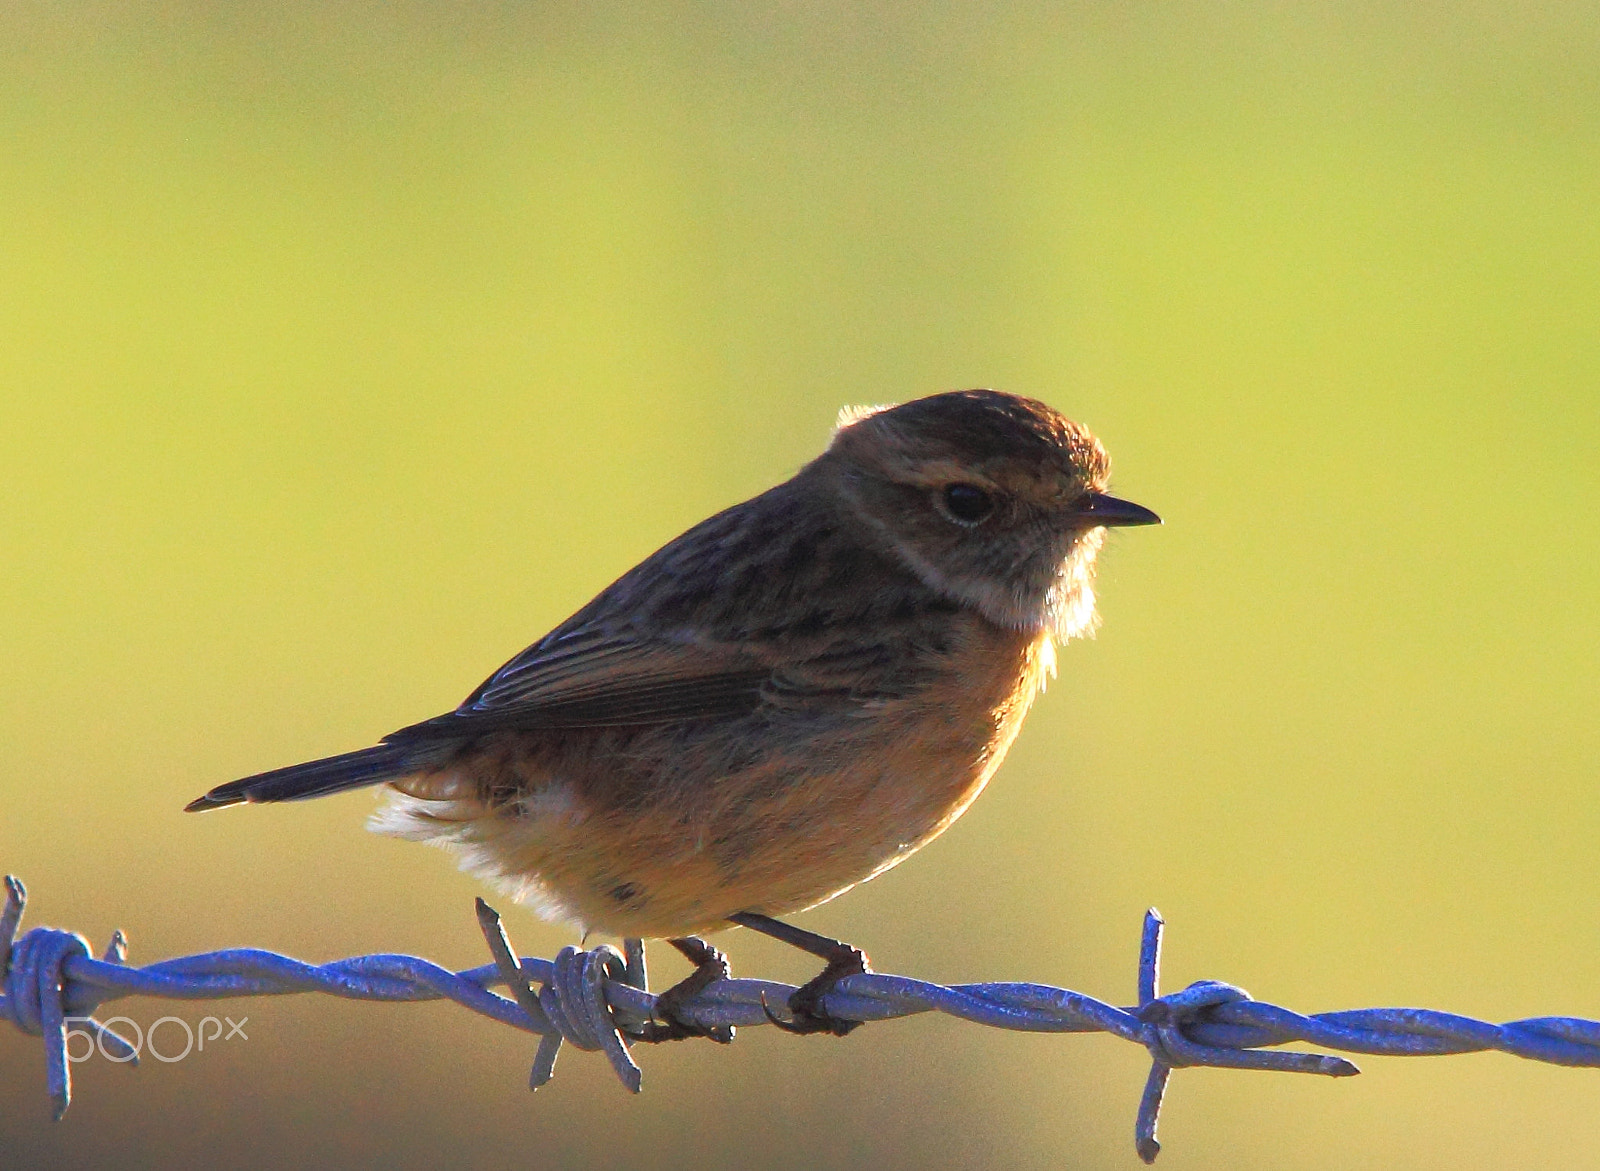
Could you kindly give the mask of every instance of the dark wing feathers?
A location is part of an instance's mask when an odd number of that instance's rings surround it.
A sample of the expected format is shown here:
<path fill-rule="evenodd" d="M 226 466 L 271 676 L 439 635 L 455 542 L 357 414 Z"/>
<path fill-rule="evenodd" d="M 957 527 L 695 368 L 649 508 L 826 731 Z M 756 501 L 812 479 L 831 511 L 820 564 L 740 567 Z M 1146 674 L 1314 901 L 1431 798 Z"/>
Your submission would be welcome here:
<path fill-rule="evenodd" d="M 640 725 L 735 717 L 767 703 L 780 708 L 804 707 L 809 699 L 855 707 L 915 690 L 924 681 L 885 645 L 885 634 L 897 628 L 871 591 L 853 608 L 838 612 L 841 565 L 853 575 L 879 569 L 869 550 L 849 546 L 820 552 L 829 534 L 796 520 L 804 514 L 780 506 L 792 483 L 707 520 L 634 567 L 560 627 L 501 667 L 452 713 L 400 730 L 385 740 L 398 743 L 472 736 L 500 729 L 552 729 Z M 749 574 L 772 576 L 774 557 L 783 570 L 783 597 L 777 601 Z M 931 615 L 939 600 L 911 576 L 902 583 Z M 768 612 L 775 604 L 789 621 L 774 624 Z M 729 577 L 729 566 L 744 566 L 746 577 Z"/>
<path fill-rule="evenodd" d="M 272 802 L 310 798 L 377 783 L 401 776 L 427 761 L 437 746 L 381 744 L 377 746 L 250 776 L 218 786 L 186 806 L 187 813 L 225 807 L 244 802 Z"/>
<path fill-rule="evenodd" d="M 652 724 L 735 715 L 752 710 L 762 701 L 762 687 L 772 679 L 772 670 L 750 653 L 580 627 L 555 633 L 509 662 L 454 712 L 395 732 L 375 747 L 260 774 L 219 786 L 187 807 L 191 812 L 241 803 L 300 799 L 381 782 L 446 759 L 460 741 L 497 729 L 552 729 Z"/>
<path fill-rule="evenodd" d="M 558 631 L 511 660 L 475 691 L 455 712 L 405 728 L 385 738 L 387 742 L 467 736 L 504 728 L 547 729 L 651 724 L 736 715 L 756 708 L 773 668 L 746 651 L 586 626 Z"/>

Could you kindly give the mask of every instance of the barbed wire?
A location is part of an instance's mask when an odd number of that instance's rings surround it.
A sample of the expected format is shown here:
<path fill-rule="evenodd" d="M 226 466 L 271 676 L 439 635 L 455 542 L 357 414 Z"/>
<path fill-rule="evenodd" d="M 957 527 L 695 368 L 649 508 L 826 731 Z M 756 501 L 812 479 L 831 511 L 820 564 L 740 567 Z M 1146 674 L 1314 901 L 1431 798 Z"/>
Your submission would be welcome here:
<path fill-rule="evenodd" d="M 541 1037 L 529 1079 L 532 1090 L 550 1081 L 561 1044 L 604 1053 L 627 1090 L 639 1093 L 643 1078 L 628 1049 L 649 1036 L 657 998 L 649 992 L 642 944 L 563 949 L 553 960 L 515 956 L 498 914 L 478 899 L 478 918 L 495 962 L 456 972 L 409 954 L 366 955 L 315 965 L 262 949 L 229 949 L 130 967 L 124 933 L 117 931 L 98 960 L 81 934 L 39 926 L 16 938 L 27 898 L 22 882 L 7 875 L 5 906 L 0 912 L 0 1017 L 44 1041 L 47 1088 L 59 1120 L 71 1102 L 69 1035 L 79 1030 L 118 1062 L 138 1063 L 137 1046 L 92 1017 L 99 1005 L 132 995 L 199 1000 L 321 992 L 350 999 L 394 1001 L 450 1000 L 482 1015 Z M 1427 1009 L 1379 1008 L 1305 1015 L 1253 999 L 1240 987 L 1207 979 L 1165 996 L 1158 993 L 1163 920 L 1153 908 L 1145 915 L 1137 972 L 1138 1004 L 1124 1009 L 1080 993 L 1046 985 L 1010 982 L 946 986 L 875 972 L 848 976 L 827 993 L 820 1006 L 830 1018 L 866 1023 L 934 1011 L 992 1027 L 1035 1032 L 1104 1032 L 1144 1046 L 1153 1060 L 1135 1119 L 1136 1151 L 1147 1164 L 1158 1156 L 1156 1126 L 1172 1069 L 1199 1066 L 1350 1076 L 1360 1072 L 1352 1062 L 1327 1054 L 1263 1049 L 1298 1041 L 1351 1053 L 1422 1057 L 1496 1050 L 1527 1059 L 1569 1066 L 1600 1066 L 1600 1020 L 1544 1016 L 1498 1024 Z M 736 1028 L 784 1021 L 794 985 L 764 980 L 727 977 L 675 1005 L 675 1015 L 727 1042 Z M 489 990 L 509 986 L 511 998 Z"/>

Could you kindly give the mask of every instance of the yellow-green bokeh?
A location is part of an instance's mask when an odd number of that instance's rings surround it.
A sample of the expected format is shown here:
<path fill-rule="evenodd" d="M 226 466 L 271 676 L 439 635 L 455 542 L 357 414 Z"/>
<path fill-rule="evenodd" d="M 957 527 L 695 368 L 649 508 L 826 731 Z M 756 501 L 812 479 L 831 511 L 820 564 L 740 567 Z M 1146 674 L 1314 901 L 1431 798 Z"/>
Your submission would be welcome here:
<path fill-rule="evenodd" d="M 1118 534 L 1105 555 L 1101 636 L 1072 647 L 1001 776 L 960 825 L 913 861 L 803 921 L 866 946 L 883 969 L 943 980 L 1032 979 L 1130 1000 L 1139 913 L 1153 901 L 1171 920 L 1167 984 L 1221 977 L 1304 1011 L 1408 1003 L 1496 1018 L 1600 1012 L 1600 70 L 1600 16 L 1591 5 L 1229 4 L 184 5 L 8 5 L 0 19 L 0 865 L 31 885 L 30 921 L 131 934 L 134 961 L 250 944 L 317 959 L 384 949 L 482 963 L 467 880 L 440 854 L 363 833 L 370 794 L 196 819 L 180 806 L 221 779 L 349 747 L 453 705 L 494 667 L 682 527 L 785 476 L 822 446 L 837 406 L 985 384 L 1043 397 L 1097 429 L 1117 459 L 1117 490 L 1164 513 L 1166 528 Z M 1108 1038 L 1010 1036 L 934 1017 L 869 1028 L 840 1043 L 771 1035 L 642 1052 L 647 1091 L 629 1100 L 597 1059 L 569 1052 L 549 1090 L 526 1095 L 527 1040 L 446 1006 L 367 1006 L 308 998 L 240 1003 L 252 1038 L 170 1065 L 77 1067 L 78 1099 L 63 1125 L 50 1125 L 38 1043 L 0 1028 L 0 1160 L 9 1166 L 253 1166 L 1128 1167 L 1142 1054 Z M 1177 1075 L 1164 1128 L 1169 1168 L 1600 1166 L 1596 1074 L 1488 1057 L 1368 1060 L 1354 1082 L 1206 1071 Z M 807 964 L 776 946 L 726 935 L 738 972 L 800 977 Z M 524 951 L 550 955 L 567 935 L 514 911 L 508 923 Z M 169 1006 L 132 1000 L 124 1010 L 146 1025 Z"/>

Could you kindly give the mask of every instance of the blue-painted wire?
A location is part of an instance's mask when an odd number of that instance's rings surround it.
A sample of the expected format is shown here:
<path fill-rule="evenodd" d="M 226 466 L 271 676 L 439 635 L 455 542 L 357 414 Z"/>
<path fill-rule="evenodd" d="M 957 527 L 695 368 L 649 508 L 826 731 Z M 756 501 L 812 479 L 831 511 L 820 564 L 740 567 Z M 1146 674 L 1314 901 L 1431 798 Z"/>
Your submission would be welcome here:
<path fill-rule="evenodd" d="M 45 1040 L 47 1084 L 59 1118 L 71 1100 L 65 1022 L 68 1017 L 115 1056 L 136 1060 L 134 1046 L 90 1016 L 98 1005 L 132 995 L 198 1000 L 319 992 L 352 999 L 398 1001 L 450 999 L 476 1013 L 543 1037 L 532 1080 L 535 1088 L 549 1078 L 561 1042 L 604 1052 L 626 1086 L 637 1091 L 641 1078 L 627 1051 L 641 1025 L 651 1019 L 656 998 L 641 987 L 642 958 L 608 949 L 565 949 L 555 961 L 513 957 L 494 912 L 479 908 L 497 963 L 455 972 L 419 957 L 388 954 L 361 956 L 315 965 L 262 949 L 231 949 L 161 961 L 142 968 L 127 966 L 120 932 L 99 960 L 80 935 L 37 927 L 16 938 L 26 894 L 19 880 L 6 878 L 7 902 L 0 912 L 0 1017 Z M 1154 910 L 1146 916 L 1138 967 L 1139 1005 L 1124 1009 L 1077 992 L 1045 985 L 1003 982 L 944 986 L 904 977 L 871 972 L 847 977 L 825 996 L 822 1007 L 832 1018 L 869 1022 L 933 1011 L 992 1027 L 1035 1032 L 1105 1032 L 1145 1046 L 1153 1060 L 1136 1123 L 1136 1148 L 1148 1163 L 1157 1154 L 1156 1121 L 1170 1070 L 1185 1066 L 1247 1068 L 1346 1076 L 1358 1070 L 1342 1057 L 1264 1049 L 1296 1041 L 1353 1053 L 1420 1056 L 1496 1050 L 1536 1061 L 1573 1066 L 1600 1066 L 1600 1021 L 1561 1017 L 1532 1018 L 1498 1025 L 1428 1009 L 1383 1008 L 1305 1015 L 1257 1001 L 1235 986 L 1205 980 L 1163 997 L 1157 987 L 1162 922 Z M 716 982 L 680 1005 L 679 1016 L 702 1026 L 757 1026 L 784 1012 L 794 985 L 732 977 Z M 490 990 L 493 986 L 511 986 L 512 998 Z"/>

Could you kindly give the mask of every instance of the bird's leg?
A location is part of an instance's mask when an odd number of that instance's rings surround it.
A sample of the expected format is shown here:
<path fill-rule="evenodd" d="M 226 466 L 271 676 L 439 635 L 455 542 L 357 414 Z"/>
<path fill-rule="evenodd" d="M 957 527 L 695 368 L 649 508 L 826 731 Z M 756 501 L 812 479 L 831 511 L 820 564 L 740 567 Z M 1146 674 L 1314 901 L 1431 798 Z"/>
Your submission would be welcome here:
<path fill-rule="evenodd" d="M 654 1013 L 658 1020 L 647 1022 L 635 1038 L 650 1043 L 694 1037 L 706 1037 L 724 1044 L 731 1042 L 735 1029 L 729 1025 L 703 1026 L 684 1017 L 680 1009 L 684 1003 L 715 982 L 731 977 L 731 970 L 724 954 L 698 937 L 688 936 L 666 940 L 696 967 L 692 973 L 659 995 L 656 999 Z"/>
<path fill-rule="evenodd" d="M 794 946 L 826 961 L 823 971 L 791 994 L 787 1005 L 794 1021 L 785 1022 L 778 1019 L 769 1011 L 768 1016 L 772 1023 L 789 1032 L 800 1034 L 827 1032 L 843 1037 L 860 1023 L 830 1016 L 823 1007 L 822 999 L 845 977 L 869 971 L 866 953 L 839 940 L 787 924 L 765 915 L 753 912 L 740 912 L 729 917 L 732 922 Z"/>

